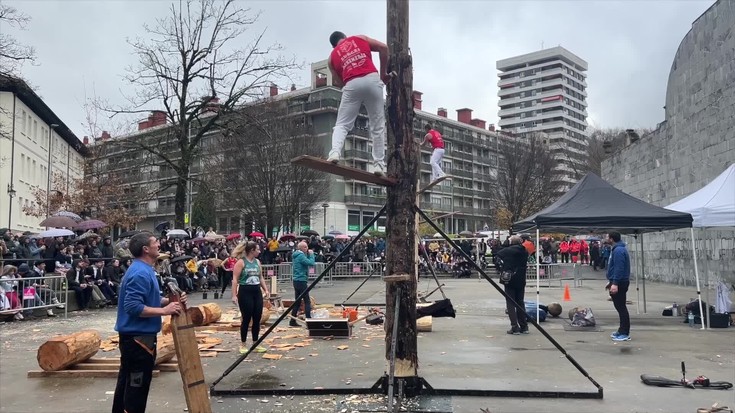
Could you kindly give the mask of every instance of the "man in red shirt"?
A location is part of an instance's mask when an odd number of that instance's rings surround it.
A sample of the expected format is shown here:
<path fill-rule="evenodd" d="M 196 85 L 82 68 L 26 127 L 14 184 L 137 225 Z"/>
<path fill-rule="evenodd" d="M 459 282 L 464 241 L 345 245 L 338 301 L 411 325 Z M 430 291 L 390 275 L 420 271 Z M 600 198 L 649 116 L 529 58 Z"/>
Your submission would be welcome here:
<path fill-rule="evenodd" d="M 441 163 L 445 151 L 442 136 L 439 132 L 432 128 L 430 124 L 425 125 L 426 134 L 423 143 L 427 144 L 433 148 L 432 157 L 431 155 L 430 163 L 432 170 L 431 182 L 436 180 L 445 176 L 445 174 L 441 168 Z"/>
<path fill-rule="evenodd" d="M 330 37 L 330 42 L 334 48 L 330 55 L 328 62 L 335 86 L 342 86 L 343 92 L 332 137 L 332 146 L 327 161 L 334 163 L 339 162 L 341 154 L 347 134 L 353 127 L 361 106 L 365 105 L 369 119 L 369 127 L 373 149 L 374 173 L 380 176 L 385 175 L 385 126 L 383 86 L 392 78 L 386 73 L 389 51 L 386 44 L 362 35 L 346 37 L 344 33 L 336 31 Z M 378 52 L 380 60 L 380 73 L 372 62 L 372 51 Z"/>

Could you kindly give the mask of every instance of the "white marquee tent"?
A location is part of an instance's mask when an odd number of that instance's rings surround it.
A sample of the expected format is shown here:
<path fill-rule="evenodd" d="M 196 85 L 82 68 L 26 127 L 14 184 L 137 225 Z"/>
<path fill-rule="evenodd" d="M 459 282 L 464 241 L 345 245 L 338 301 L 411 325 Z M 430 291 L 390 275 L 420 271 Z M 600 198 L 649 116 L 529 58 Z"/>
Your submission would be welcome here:
<path fill-rule="evenodd" d="M 703 228 L 722 227 L 735 227 L 735 164 L 731 164 L 726 170 L 704 187 L 688 196 L 664 208 L 692 214 L 693 219 L 693 227 Z M 709 274 L 708 261 L 705 261 L 705 286 L 709 285 Z M 707 288 L 706 294 L 709 305 L 709 288 Z M 709 328 L 709 317 L 707 317 L 707 323 Z"/>

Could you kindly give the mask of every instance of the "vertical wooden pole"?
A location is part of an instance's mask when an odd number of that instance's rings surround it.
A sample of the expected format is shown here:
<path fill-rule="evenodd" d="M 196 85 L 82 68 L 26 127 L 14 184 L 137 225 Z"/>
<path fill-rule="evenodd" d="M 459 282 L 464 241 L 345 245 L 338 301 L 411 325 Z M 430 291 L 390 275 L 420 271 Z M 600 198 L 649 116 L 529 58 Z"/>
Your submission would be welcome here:
<path fill-rule="evenodd" d="M 396 75 L 388 85 L 387 148 L 389 176 L 397 179 L 397 185 L 387 188 L 387 224 L 386 273 L 398 280 L 386 284 L 386 360 L 390 359 L 391 344 L 393 339 L 393 323 L 397 322 L 399 327 L 396 339 L 395 377 L 403 382 L 406 395 L 411 396 L 412 390 L 421 390 L 417 372 L 418 365 L 416 319 L 418 245 L 415 234 L 417 222 L 414 206 L 417 199 L 417 187 L 420 150 L 414 139 L 412 85 L 413 81 L 412 62 L 409 49 L 409 0 L 387 0 L 387 44 L 390 50 L 390 68 Z M 394 320 L 395 294 L 400 294 L 398 320 Z"/>

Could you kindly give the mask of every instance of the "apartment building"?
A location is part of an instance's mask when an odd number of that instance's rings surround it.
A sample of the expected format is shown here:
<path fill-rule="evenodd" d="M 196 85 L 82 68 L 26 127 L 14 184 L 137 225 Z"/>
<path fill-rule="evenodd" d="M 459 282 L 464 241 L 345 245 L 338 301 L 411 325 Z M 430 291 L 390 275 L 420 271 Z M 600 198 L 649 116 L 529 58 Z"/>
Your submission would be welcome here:
<path fill-rule="evenodd" d="M 0 227 L 7 227 L 15 231 L 27 231 L 36 232 L 43 229 L 38 224 L 42 219 L 25 215 L 22 208 L 36 202 L 32 193 L 34 186 L 48 190 L 51 186 L 51 177 L 57 173 L 63 176 L 68 185 L 83 176 L 83 164 L 86 148 L 76 136 L 31 88 L 21 79 L 0 75 L 0 190 Z"/>
<path fill-rule="evenodd" d="M 561 183 L 561 191 L 569 188 L 586 173 L 587 145 L 587 126 L 586 80 L 587 62 L 561 46 L 559 46 L 497 61 L 499 95 L 499 127 L 503 130 L 519 135 L 534 133 L 542 133 L 549 148 L 557 162 Z"/>
<path fill-rule="evenodd" d="M 414 129 L 417 138 L 423 138 L 425 123 L 430 122 L 443 134 L 446 147 L 443 170 L 455 178 L 444 182 L 429 193 L 422 195 L 420 206 L 440 222 L 447 231 L 456 233 L 465 230 L 480 230 L 491 225 L 492 207 L 492 193 L 496 184 L 499 139 L 506 139 L 483 120 L 472 117 L 472 109 L 457 109 L 457 119 L 449 119 L 447 109 L 441 108 L 434 114 L 422 110 L 422 92 L 415 91 L 413 96 L 416 112 Z M 333 175 L 325 175 L 330 187 L 329 197 L 302 215 L 300 228 L 288 229 L 297 231 L 311 228 L 321 233 L 336 230 L 353 236 L 372 219 L 386 201 L 385 188 Z M 326 157 L 341 97 L 341 91 L 332 85 L 331 75 L 325 60 L 311 64 L 311 83 L 309 87 L 282 92 L 275 86 L 266 91 L 264 101 L 282 101 L 284 115 L 302 118 L 308 125 L 311 133 L 322 148 Z M 132 152 L 129 145 L 108 153 L 109 162 L 102 161 L 101 165 L 125 165 L 131 169 L 130 179 L 154 189 L 166 185 L 175 175 L 164 166 L 144 167 L 135 163 L 142 156 Z M 364 108 L 347 138 L 343 157 L 345 164 L 366 170 L 372 161 L 372 147 L 368 129 L 368 118 Z M 145 218 L 138 227 L 150 229 L 160 222 L 169 220 L 173 223 L 174 210 L 173 189 L 167 189 L 154 199 L 138 204 L 139 212 Z M 256 217 L 242 216 L 238 211 L 218 210 L 216 231 L 223 233 L 252 230 Z M 164 118 L 155 113 L 139 124 L 140 131 L 124 139 L 135 139 L 162 132 L 167 126 Z M 423 147 L 420 171 L 422 185 L 429 183 L 431 171 L 429 163 L 430 149 Z M 206 160 L 201 159 L 196 161 L 191 173 L 193 177 L 206 172 Z M 376 221 L 375 230 L 385 230 L 385 218 Z M 197 195 L 194 185 L 192 198 Z"/>

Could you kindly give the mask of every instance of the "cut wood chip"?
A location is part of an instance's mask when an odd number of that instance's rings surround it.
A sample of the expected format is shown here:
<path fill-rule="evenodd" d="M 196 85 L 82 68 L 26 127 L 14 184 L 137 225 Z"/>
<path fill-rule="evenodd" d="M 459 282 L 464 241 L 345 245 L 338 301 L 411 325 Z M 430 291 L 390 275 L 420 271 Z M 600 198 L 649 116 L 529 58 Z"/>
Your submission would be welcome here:
<path fill-rule="evenodd" d="M 280 354 L 275 354 L 265 353 L 262 358 L 264 359 L 271 360 L 278 360 L 282 358 L 284 356 Z"/>
<path fill-rule="evenodd" d="M 347 345 L 339 345 L 341 346 L 337 346 L 337 350 L 344 350 L 349 348 L 349 346 Z"/>
<path fill-rule="evenodd" d="M 218 353 L 219 352 L 214 351 L 210 351 L 208 352 L 200 352 L 200 357 L 217 357 Z"/>
<path fill-rule="evenodd" d="M 364 344 L 361 346 L 365 348 L 370 348 L 370 345 Z"/>
<path fill-rule="evenodd" d="M 294 343 L 293 345 L 296 347 L 304 347 L 310 344 L 311 343 L 306 343 L 300 342 L 302 343 Z"/>
<path fill-rule="evenodd" d="M 312 353 L 308 355 L 311 357 L 317 357 L 318 355 L 318 353 Z"/>

